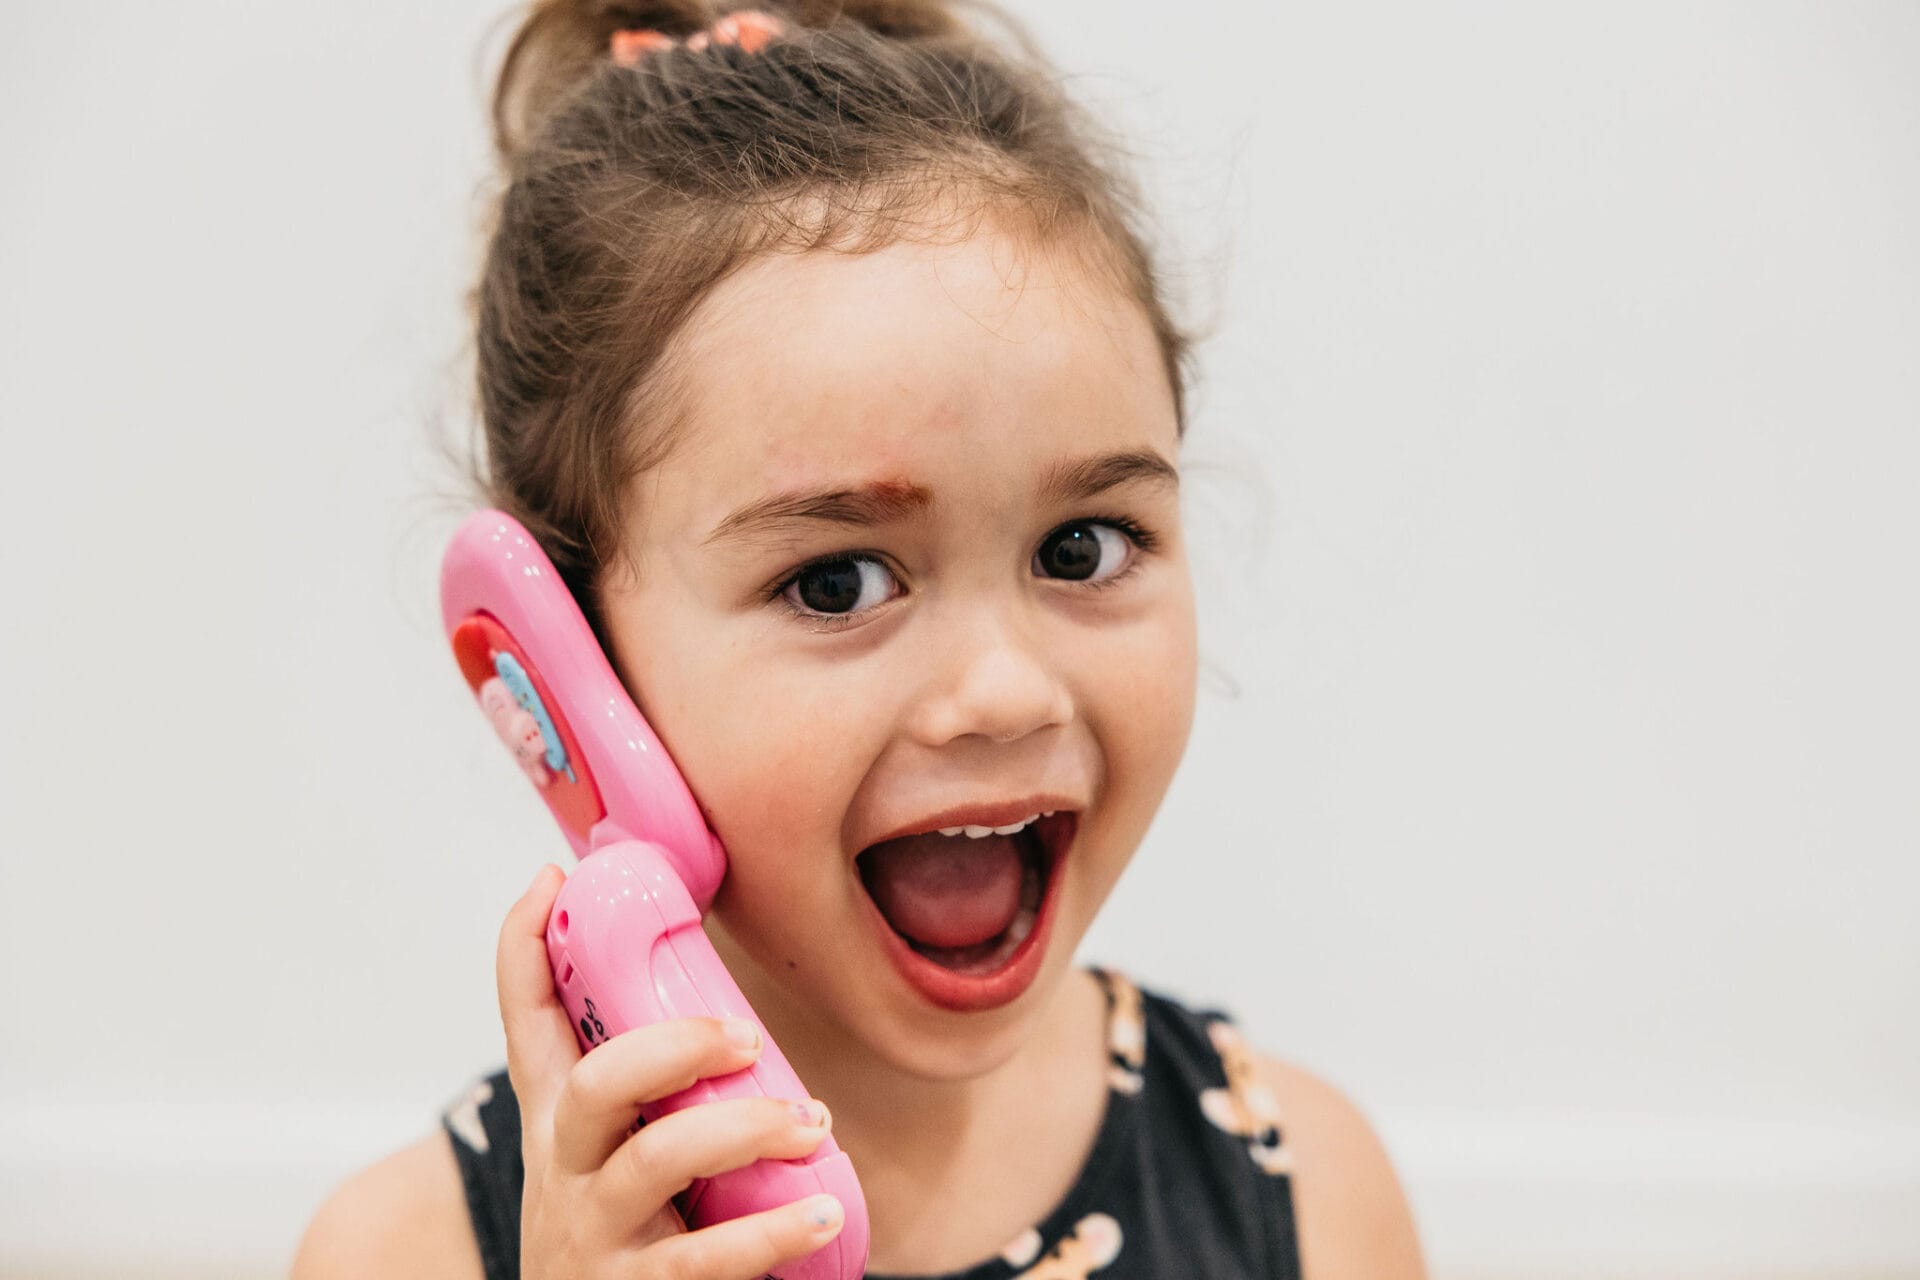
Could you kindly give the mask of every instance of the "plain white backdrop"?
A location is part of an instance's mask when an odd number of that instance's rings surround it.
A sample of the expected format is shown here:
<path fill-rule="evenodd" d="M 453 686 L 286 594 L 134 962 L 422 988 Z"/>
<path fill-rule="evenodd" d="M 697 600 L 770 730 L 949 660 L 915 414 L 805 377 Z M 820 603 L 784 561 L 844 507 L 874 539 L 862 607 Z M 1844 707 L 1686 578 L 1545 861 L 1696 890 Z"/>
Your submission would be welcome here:
<path fill-rule="evenodd" d="M 1143 156 L 1189 313 L 1215 322 L 1185 464 L 1206 668 L 1193 743 L 1157 824 L 1083 951 L 1169 991 L 1234 1009 L 1262 1045 L 1330 1076 L 1367 1108 L 1401 1165 L 1437 1278 L 1920 1274 L 1920 245 L 1920 7 L 1911 3 L 1271 4 L 1016 3 L 1081 93 L 1118 118 Z M 0 1273 L 273 1275 L 328 1186 L 432 1126 L 441 1103 L 504 1056 L 491 983 L 497 923 L 539 861 L 565 859 L 547 818 L 469 704 L 437 626 L 439 544 L 463 511 L 428 441 L 468 420 L 462 309 L 488 171 L 482 101 L 502 8 L 482 3 L 96 3 L 13 12 L 0 45 L 0 655 L 9 685 L 0 760 Z"/>

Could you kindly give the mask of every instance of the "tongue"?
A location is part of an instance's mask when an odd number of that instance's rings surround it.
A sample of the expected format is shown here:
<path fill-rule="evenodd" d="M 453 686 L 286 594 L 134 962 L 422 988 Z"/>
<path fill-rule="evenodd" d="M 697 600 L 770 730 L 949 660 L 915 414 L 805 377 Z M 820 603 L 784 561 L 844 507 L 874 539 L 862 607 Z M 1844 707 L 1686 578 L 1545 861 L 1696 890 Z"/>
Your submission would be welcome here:
<path fill-rule="evenodd" d="M 909 940 L 929 947 L 948 948 L 971 946 L 994 938 L 1010 927 L 1019 909 L 1024 867 L 1014 838 L 995 835 L 980 839 L 942 836 L 936 833 L 888 841 L 866 851 L 860 859 L 867 889 L 891 926 Z"/>

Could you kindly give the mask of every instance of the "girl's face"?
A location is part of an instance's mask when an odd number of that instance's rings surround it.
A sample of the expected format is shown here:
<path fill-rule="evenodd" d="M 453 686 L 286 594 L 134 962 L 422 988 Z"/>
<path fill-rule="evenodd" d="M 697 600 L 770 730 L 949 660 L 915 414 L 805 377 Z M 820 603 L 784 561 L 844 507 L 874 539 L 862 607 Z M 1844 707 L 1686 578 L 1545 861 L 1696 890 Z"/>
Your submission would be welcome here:
<path fill-rule="evenodd" d="M 679 766 L 731 860 L 708 925 L 743 988 L 779 1030 L 854 1041 L 893 1066 L 937 1079 L 975 1075 L 999 1064 L 1040 1027 L 1078 942 L 1146 831 L 1188 741 L 1196 674 L 1195 617 L 1178 504 L 1176 414 L 1159 347 L 1141 308 L 1072 264 L 1006 234 L 985 232 L 954 246 L 905 243 L 863 255 L 822 252 L 760 256 L 706 297 L 679 341 L 687 414 L 672 457 L 633 482 L 623 536 L 631 567 L 608 570 L 601 591 L 615 666 Z M 907 881 L 906 898 L 927 904 L 985 912 L 990 930 L 1013 896 L 1038 924 L 1012 961 L 1013 928 L 975 949 L 998 977 L 962 976 L 912 950 L 876 904 L 867 849 L 889 839 L 1012 809 L 1061 812 L 1033 832 L 972 846 L 964 835 Z M 987 847 L 1025 842 L 1019 863 Z"/>

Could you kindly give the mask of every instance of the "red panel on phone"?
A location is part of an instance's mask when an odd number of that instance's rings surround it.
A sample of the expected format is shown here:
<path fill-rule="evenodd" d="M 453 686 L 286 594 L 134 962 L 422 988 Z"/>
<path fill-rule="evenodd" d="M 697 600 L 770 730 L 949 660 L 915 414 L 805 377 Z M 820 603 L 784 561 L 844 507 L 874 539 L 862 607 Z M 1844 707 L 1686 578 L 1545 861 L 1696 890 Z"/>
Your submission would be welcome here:
<path fill-rule="evenodd" d="M 581 748 L 542 675 L 506 629 L 490 615 L 480 611 L 455 628 L 451 642 L 459 667 L 477 698 L 482 685 L 496 675 L 495 654 L 504 653 L 512 657 L 530 681 L 546 715 L 555 728 L 572 777 L 561 771 L 545 770 L 546 780 L 540 792 L 559 821 L 584 839 L 606 813 Z"/>

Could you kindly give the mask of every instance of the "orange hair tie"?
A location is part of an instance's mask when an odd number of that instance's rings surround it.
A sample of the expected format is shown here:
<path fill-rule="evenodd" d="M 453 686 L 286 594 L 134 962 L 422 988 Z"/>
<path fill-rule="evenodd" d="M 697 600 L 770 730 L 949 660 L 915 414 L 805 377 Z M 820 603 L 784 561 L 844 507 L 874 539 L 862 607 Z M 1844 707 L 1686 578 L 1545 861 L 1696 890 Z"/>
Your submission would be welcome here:
<path fill-rule="evenodd" d="M 774 16 L 760 10 L 743 10 L 723 16 L 704 31 L 688 38 L 687 47 L 696 51 L 705 47 L 709 37 L 716 43 L 735 45 L 748 53 L 756 53 L 785 31 L 784 25 Z"/>
<path fill-rule="evenodd" d="M 757 53 L 785 31 L 785 25 L 774 16 L 760 10 L 744 10 L 723 16 L 706 29 L 691 36 L 684 43 L 692 51 L 704 50 L 711 43 L 737 46 L 747 53 Z M 675 46 L 676 40 L 655 29 L 617 30 L 611 35 L 610 50 L 613 61 L 624 67 L 635 67 L 647 54 Z"/>
<path fill-rule="evenodd" d="M 622 67 L 634 67 L 648 53 L 672 47 L 676 43 L 672 38 L 657 30 L 651 29 L 617 30 L 612 33 L 610 50 L 613 61 Z"/>

